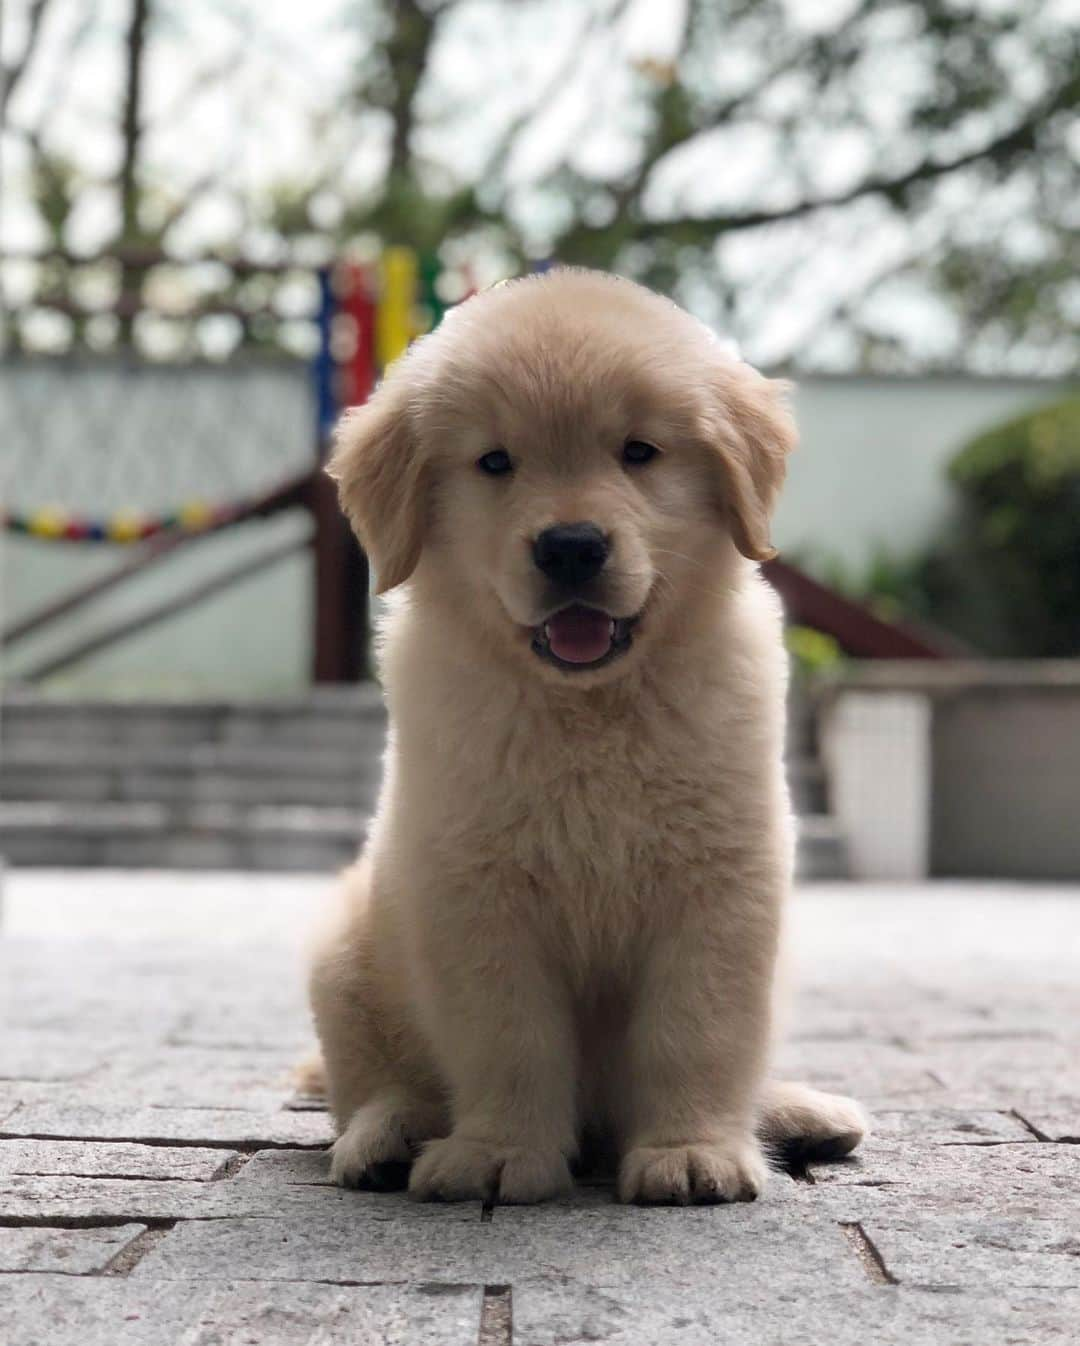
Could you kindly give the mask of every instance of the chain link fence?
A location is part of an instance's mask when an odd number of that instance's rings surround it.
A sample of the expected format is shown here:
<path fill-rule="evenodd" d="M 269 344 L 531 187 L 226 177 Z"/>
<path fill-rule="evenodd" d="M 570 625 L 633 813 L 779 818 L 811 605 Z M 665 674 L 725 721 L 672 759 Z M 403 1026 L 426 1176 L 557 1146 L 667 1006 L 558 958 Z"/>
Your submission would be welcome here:
<path fill-rule="evenodd" d="M 224 363 L 140 363 L 124 357 L 81 355 L 19 356 L 0 364 L 0 426 L 4 447 L 4 508 L 25 517 L 45 509 L 98 518 L 125 511 L 151 515 L 165 513 L 192 499 L 222 505 L 262 492 L 311 465 L 315 432 L 309 371 L 300 361 L 243 355 Z"/>
<path fill-rule="evenodd" d="M 5 265 L 5 353 L 0 359 L 0 517 L 4 522 L 0 629 L 9 629 L 133 557 L 129 543 L 174 523 L 218 518 L 308 472 L 316 462 L 319 428 L 311 357 L 320 349 L 320 290 L 317 270 L 230 268 L 150 258 L 135 266 L 130 258 L 39 262 L 35 287 L 20 309 L 20 262 L 7 258 Z M 280 689 L 305 680 L 310 633 L 310 556 L 297 555 L 207 605 L 85 662 L 68 677 L 97 690 L 121 682 L 201 692 L 249 683 Z M 206 582 L 216 569 L 240 566 L 311 532 L 306 510 L 290 510 L 283 516 L 253 521 L 182 551 L 109 598 L 88 604 L 2 654 L 4 679 L 14 682 L 70 644 Z M 42 284 L 42 267 L 53 267 L 54 284 Z"/>

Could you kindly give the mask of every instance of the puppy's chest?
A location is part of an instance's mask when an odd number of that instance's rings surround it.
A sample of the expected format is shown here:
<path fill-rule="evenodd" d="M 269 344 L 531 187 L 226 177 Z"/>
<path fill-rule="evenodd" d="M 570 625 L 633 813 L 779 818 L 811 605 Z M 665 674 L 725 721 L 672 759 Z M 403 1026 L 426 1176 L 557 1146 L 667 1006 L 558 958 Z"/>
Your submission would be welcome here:
<path fill-rule="evenodd" d="M 562 893 L 580 903 L 586 895 L 608 896 L 627 891 L 646 893 L 665 883 L 673 869 L 700 861 L 722 839 L 739 799 L 715 746 L 672 735 L 658 738 L 631 725 L 594 732 L 538 734 L 506 741 L 488 760 L 496 769 L 485 769 L 482 756 L 475 757 L 456 790 L 445 795 L 450 834 L 488 868 L 502 867 L 525 876 L 548 901 L 557 901 Z"/>

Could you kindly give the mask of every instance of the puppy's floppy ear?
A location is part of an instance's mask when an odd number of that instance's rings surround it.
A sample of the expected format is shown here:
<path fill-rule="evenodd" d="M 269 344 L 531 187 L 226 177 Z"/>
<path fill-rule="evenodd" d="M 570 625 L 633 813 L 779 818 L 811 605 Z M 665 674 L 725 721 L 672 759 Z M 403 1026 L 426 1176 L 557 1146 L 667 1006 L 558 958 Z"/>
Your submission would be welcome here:
<path fill-rule="evenodd" d="M 709 415 L 709 437 L 719 473 L 721 495 L 735 544 L 743 555 L 758 562 L 770 559 L 777 554 L 770 541 L 769 525 L 774 504 L 786 473 L 786 458 L 797 442 L 795 423 L 787 401 L 792 387 L 785 381 L 767 379 L 747 364 L 730 359 L 715 369 L 710 383 L 714 405 Z"/>
<path fill-rule="evenodd" d="M 371 562 L 376 578 L 376 593 L 383 593 L 408 579 L 417 564 L 422 547 L 427 503 L 426 474 L 411 419 L 405 383 L 399 370 L 387 378 L 364 405 L 346 412 L 335 432 L 334 449 L 326 471 L 338 484 L 339 500 Z"/>

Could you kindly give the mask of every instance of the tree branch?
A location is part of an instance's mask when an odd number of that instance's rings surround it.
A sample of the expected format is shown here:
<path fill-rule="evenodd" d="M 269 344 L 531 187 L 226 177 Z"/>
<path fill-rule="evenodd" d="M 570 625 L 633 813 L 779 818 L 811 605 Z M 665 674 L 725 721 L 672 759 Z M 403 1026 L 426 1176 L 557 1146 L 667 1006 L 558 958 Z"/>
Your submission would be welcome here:
<path fill-rule="evenodd" d="M 641 196 L 653 171 L 670 152 L 688 145 L 697 137 L 718 129 L 755 101 L 785 75 L 807 67 L 822 40 L 818 35 L 792 49 L 749 87 L 724 99 L 709 109 L 707 116 L 695 126 L 690 136 L 673 135 L 660 118 L 633 177 L 615 192 L 618 209 L 626 209 Z M 831 41 L 850 36 L 866 18 L 880 10 L 879 0 L 861 0 L 857 7 L 830 36 Z M 696 16 L 691 8 L 683 38 L 683 50 L 690 40 Z"/>
<path fill-rule="evenodd" d="M 10 63 L 0 67 L 0 117 L 3 117 L 8 105 L 28 67 L 37 45 L 42 25 L 50 0 L 33 0 L 28 15 L 28 29 L 27 38 L 21 55 Z"/>
<path fill-rule="evenodd" d="M 385 49 L 386 58 L 392 72 L 393 90 L 389 108 L 393 125 L 390 165 L 391 175 L 407 171 L 410 157 L 410 143 L 415 123 L 415 99 L 427 65 L 436 25 L 436 18 L 428 13 L 414 0 L 397 0 L 389 6 L 395 21 Z"/>
<path fill-rule="evenodd" d="M 901 202 L 912 187 L 936 180 L 983 161 L 1005 162 L 1016 154 L 1033 149 L 1039 127 L 1056 112 L 1075 105 L 1080 94 L 1076 81 L 1070 81 L 1052 97 L 1030 111 L 1017 125 L 974 150 L 943 160 L 928 158 L 902 173 L 894 175 L 872 175 L 842 193 L 798 201 L 780 209 L 681 217 L 665 220 L 638 220 L 631 226 L 630 235 L 637 240 L 661 238 L 691 242 L 700 240 L 702 233 L 720 234 L 739 231 L 797 219 L 820 210 L 848 205 L 864 197 L 878 194 Z M 585 235 L 604 232 L 585 227 L 575 232 Z"/>
<path fill-rule="evenodd" d="M 671 152 L 693 142 L 694 138 L 720 128 L 739 112 L 753 103 L 780 78 L 806 65 L 821 39 L 815 37 L 791 50 L 763 76 L 754 80 L 751 86 L 722 100 L 710 108 L 706 117 L 689 128 L 685 124 L 692 114 L 684 104 L 681 87 L 675 78 L 655 94 L 656 116 L 653 128 L 646 140 L 642 157 L 632 175 L 613 190 L 614 211 L 616 219 L 634 211 L 654 170 Z M 701 12 L 700 3 L 691 3 L 673 64 L 676 70 L 692 43 Z M 862 0 L 832 37 L 851 34 L 866 16 L 877 9 L 880 0 Z M 557 246 L 557 251 L 571 250 L 591 237 L 600 238 L 604 231 L 603 226 L 591 232 L 587 226 L 576 225 L 571 228 Z M 622 242 L 646 236 L 633 227 L 622 231 Z"/>
<path fill-rule="evenodd" d="M 679 86 L 674 81 L 659 91 L 656 122 L 645 146 L 641 161 L 631 178 L 614 191 L 616 213 L 627 209 L 631 202 L 639 197 L 654 167 L 680 141 L 677 134 L 672 134 L 672 118 L 665 115 L 665 97 L 670 98 L 673 90 L 678 90 Z M 691 5 L 687 12 L 678 48 L 672 63 L 675 69 L 684 57 L 698 18 L 697 5 Z"/>
<path fill-rule="evenodd" d="M 134 241 L 138 232 L 138 186 L 137 177 L 139 150 L 142 131 L 142 82 L 147 25 L 149 14 L 149 0 L 132 0 L 129 23 L 125 41 L 125 73 L 124 96 L 121 119 L 122 156 L 117 185 L 120 197 L 122 225 L 121 231 L 124 241 Z"/>

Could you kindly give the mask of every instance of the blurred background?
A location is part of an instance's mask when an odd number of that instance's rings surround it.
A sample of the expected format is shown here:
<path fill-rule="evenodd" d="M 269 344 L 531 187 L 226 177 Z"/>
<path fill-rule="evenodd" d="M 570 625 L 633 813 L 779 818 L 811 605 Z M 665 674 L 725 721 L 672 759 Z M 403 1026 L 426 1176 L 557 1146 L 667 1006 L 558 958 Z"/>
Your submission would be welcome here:
<path fill-rule="evenodd" d="M 767 569 L 787 605 L 794 680 L 790 760 L 805 877 L 1080 876 L 1076 799 L 1080 760 L 1080 4 L 1075 0 L 348 0 L 3 0 L 0 34 L 0 654 L 0 850 L 15 864 L 324 869 L 349 858 L 374 795 L 384 719 L 369 669 L 367 571 L 317 470 L 335 414 L 364 397 L 381 369 L 451 304 L 501 278 L 563 262 L 614 269 L 674 296 L 762 369 L 795 377 L 802 438 L 774 529 L 782 558 Z"/>

